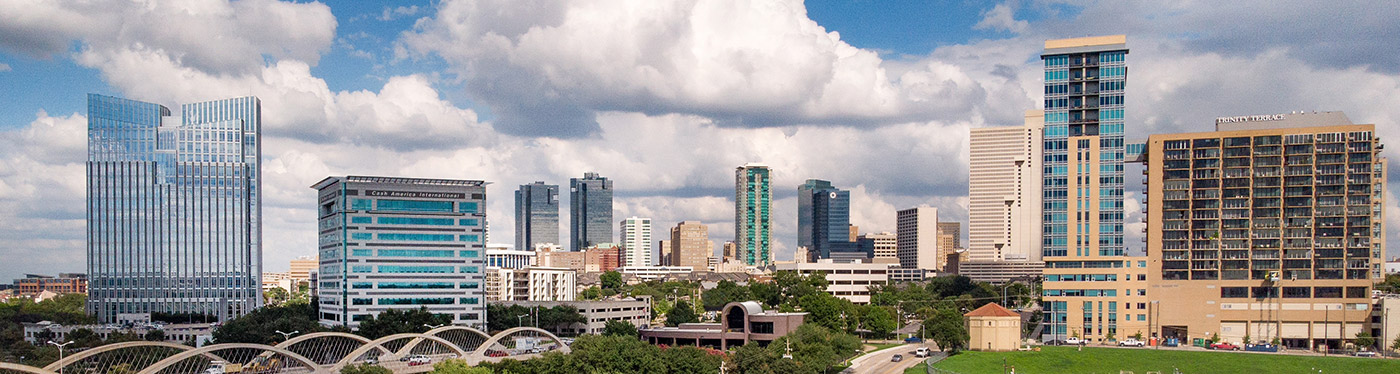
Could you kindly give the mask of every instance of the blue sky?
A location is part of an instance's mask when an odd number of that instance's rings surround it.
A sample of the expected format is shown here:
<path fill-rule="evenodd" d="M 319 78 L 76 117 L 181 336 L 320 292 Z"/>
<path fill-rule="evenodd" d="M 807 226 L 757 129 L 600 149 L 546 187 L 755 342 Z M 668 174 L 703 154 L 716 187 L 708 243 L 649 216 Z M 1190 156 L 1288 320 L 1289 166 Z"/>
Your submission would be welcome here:
<path fill-rule="evenodd" d="M 0 158 L 0 280 L 29 272 L 83 271 L 83 161 L 85 157 L 85 93 L 93 92 L 173 105 L 252 94 L 264 102 L 265 262 L 269 270 L 281 269 L 295 256 L 315 253 L 311 184 L 331 174 L 488 179 L 488 210 L 496 243 L 513 237 L 510 192 L 518 185 L 539 180 L 558 185 L 593 170 L 617 181 L 616 217 L 652 217 L 660 230 L 681 220 L 701 220 L 717 244 L 732 237 L 732 168 L 748 162 L 766 162 L 775 169 L 775 239 L 778 259 L 790 258 L 796 238 L 794 188 L 807 178 L 823 178 L 852 191 L 852 221 L 866 232 L 893 231 L 894 210 L 924 204 L 940 207 L 941 220 L 966 221 L 966 132 L 975 127 L 1017 125 L 1024 110 L 1038 108 L 1041 96 L 1038 54 L 1045 39 L 1108 34 L 1129 35 L 1128 135 L 1207 130 L 1216 116 L 1278 113 L 1296 110 L 1342 110 L 1358 123 L 1376 123 L 1383 140 L 1400 136 L 1400 25 L 1400 8 L 1392 4 L 1335 3 L 1322 8 L 1309 1 L 1239 1 L 1202 6 L 1194 1 L 1138 2 L 1080 0 L 972 1 L 814 1 L 775 0 L 637 1 L 520 1 L 502 0 L 289 2 L 273 0 L 208 1 L 144 7 L 124 2 L 0 2 Z M 1400 204 L 1392 186 L 1387 204 L 1392 254 L 1400 247 Z M 1129 222 L 1137 222 L 1138 206 L 1129 204 Z M 1400 163 L 1392 163 L 1392 182 L 1400 177 Z M 1385 150 L 1393 160 L 1400 147 Z"/>

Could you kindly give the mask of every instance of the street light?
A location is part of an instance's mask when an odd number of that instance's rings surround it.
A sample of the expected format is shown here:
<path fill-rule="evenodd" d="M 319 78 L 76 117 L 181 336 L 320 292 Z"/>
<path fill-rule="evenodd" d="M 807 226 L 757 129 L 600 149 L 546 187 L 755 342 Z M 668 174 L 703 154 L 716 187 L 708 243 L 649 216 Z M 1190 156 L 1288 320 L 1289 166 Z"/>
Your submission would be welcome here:
<path fill-rule="evenodd" d="M 74 343 L 74 341 L 70 341 L 63 343 L 57 343 L 51 340 L 46 343 L 56 346 L 60 350 L 60 355 L 59 360 L 62 361 L 64 353 L 64 346 Z M 59 370 L 59 374 L 62 374 L 64 368 L 60 366 Z"/>
<path fill-rule="evenodd" d="M 299 333 L 299 330 L 293 330 L 295 331 L 289 333 L 278 330 L 274 331 L 279 334 L 283 335 L 284 339 L 283 341 L 287 341 L 291 335 L 295 335 L 295 334 Z"/>
<path fill-rule="evenodd" d="M 521 315 L 517 315 L 517 327 L 519 327 L 523 326 L 522 318 L 526 315 L 522 314 Z"/>
<path fill-rule="evenodd" d="M 423 326 L 429 328 L 430 330 L 439 328 L 440 327 L 444 326 L 444 324 L 423 324 Z"/>

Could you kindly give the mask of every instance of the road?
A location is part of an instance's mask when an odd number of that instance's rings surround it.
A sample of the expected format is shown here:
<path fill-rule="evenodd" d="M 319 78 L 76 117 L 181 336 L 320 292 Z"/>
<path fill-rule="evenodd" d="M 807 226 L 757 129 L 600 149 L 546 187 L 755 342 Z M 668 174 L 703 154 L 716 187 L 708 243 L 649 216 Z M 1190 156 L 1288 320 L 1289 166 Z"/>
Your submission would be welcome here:
<path fill-rule="evenodd" d="M 883 350 L 866 355 L 857 359 L 851 369 L 850 373 L 863 374 L 898 374 L 903 373 L 905 369 L 917 365 L 922 359 L 914 356 L 915 349 L 923 345 L 921 344 L 909 344 L 901 346 Z M 905 358 L 899 362 L 892 362 L 891 359 L 896 354 L 902 354 Z"/>

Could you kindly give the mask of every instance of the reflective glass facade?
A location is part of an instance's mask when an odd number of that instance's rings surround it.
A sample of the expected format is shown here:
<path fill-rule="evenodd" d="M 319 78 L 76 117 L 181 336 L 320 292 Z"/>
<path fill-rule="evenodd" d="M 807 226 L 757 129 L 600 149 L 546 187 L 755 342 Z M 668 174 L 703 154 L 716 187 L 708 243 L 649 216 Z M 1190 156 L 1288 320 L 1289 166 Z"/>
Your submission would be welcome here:
<path fill-rule="evenodd" d="M 571 199 L 570 214 L 571 218 L 570 245 L 572 251 L 582 251 L 594 245 L 614 242 L 612 238 L 613 217 L 612 212 L 613 182 L 605 177 L 601 177 L 596 173 L 586 173 L 584 178 L 571 178 L 570 184 Z"/>
<path fill-rule="evenodd" d="M 114 322 L 123 313 L 188 313 L 223 320 L 244 314 L 261 305 L 260 102 L 255 96 L 182 105 L 179 121 L 166 122 L 172 111 L 156 104 L 92 94 L 88 96 L 87 233 L 88 271 L 90 275 L 88 310 L 101 321 Z"/>
<path fill-rule="evenodd" d="M 318 287 L 320 322 L 329 325 L 357 326 L 362 320 L 386 310 L 426 306 L 430 312 L 451 316 L 454 324 L 480 326 L 485 323 L 484 289 L 485 251 L 485 183 L 481 181 L 349 176 L 328 178 L 313 186 L 318 192 L 320 273 Z"/>
<path fill-rule="evenodd" d="M 559 214 L 558 185 L 547 185 L 542 182 L 536 182 L 531 184 L 521 185 L 515 193 L 516 234 L 516 250 L 533 250 L 535 245 L 548 243 L 559 244 Z"/>
<path fill-rule="evenodd" d="M 744 264 L 762 266 L 772 264 L 771 242 L 771 225 L 770 214 L 771 204 L 770 175 L 771 171 L 766 165 L 750 164 L 736 168 L 735 227 L 735 241 L 739 258 Z"/>
<path fill-rule="evenodd" d="M 852 252 L 857 251 L 855 244 L 849 240 L 849 192 L 834 187 L 829 181 L 810 179 L 798 187 L 798 224 L 799 232 L 798 245 L 807 247 L 809 256 L 815 259 L 831 258 L 831 252 Z"/>

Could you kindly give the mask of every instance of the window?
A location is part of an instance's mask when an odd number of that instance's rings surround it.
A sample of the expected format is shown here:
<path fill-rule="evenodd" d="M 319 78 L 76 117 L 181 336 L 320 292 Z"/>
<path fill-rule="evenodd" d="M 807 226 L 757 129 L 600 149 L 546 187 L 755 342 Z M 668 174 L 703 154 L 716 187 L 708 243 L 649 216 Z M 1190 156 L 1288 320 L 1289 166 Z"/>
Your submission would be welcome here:
<path fill-rule="evenodd" d="M 368 249 L 354 249 L 350 252 L 352 252 L 352 256 L 372 256 L 372 250 Z"/>
<path fill-rule="evenodd" d="M 357 265 L 351 267 L 353 273 L 368 273 L 372 272 L 372 266 L 364 265 Z"/>
<path fill-rule="evenodd" d="M 1311 297 L 1311 288 L 1307 287 L 1283 287 L 1283 298 L 1307 298 Z"/>
<path fill-rule="evenodd" d="M 381 282 L 377 285 L 381 289 L 448 289 L 453 288 L 453 284 L 449 282 Z"/>
<path fill-rule="evenodd" d="M 1278 297 L 1278 288 L 1274 287 L 1251 287 L 1251 296 L 1257 299 Z"/>
<path fill-rule="evenodd" d="M 351 219 L 351 223 L 360 224 L 367 224 L 372 223 L 371 217 L 352 217 Z"/>
<path fill-rule="evenodd" d="M 461 289 L 475 289 L 479 288 L 479 283 L 475 282 L 468 282 L 464 283 L 461 283 L 460 286 Z"/>
<path fill-rule="evenodd" d="M 365 199 L 353 199 L 351 203 L 351 209 L 356 210 L 371 210 L 371 200 Z"/>
<path fill-rule="evenodd" d="M 372 288 L 372 283 L 364 282 L 359 282 L 357 283 L 353 283 L 353 284 L 352 288 L 357 289 L 368 289 Z"/>
<path fill-rule="evenodd" d="M 476 250 L 465 250 L 458 252 L 460 253 L 460 257 L 472 257 L 470 258 L 480 257 L 480 252 Z"/>
<path fill-rule="evenodd" d="M 429 201 L 407 200 L 398 200 L 382 199 L 377 201 L 377 210 L 394 211 L 427 212 L 451 212 L 453 203 L 449 201 Z"/>
<path fill-rule="evenodd" d="M 394 250 L 379 250 L 377 255 L 388 257 L 453 257 L 453 251 L 449 250 L 408 250 L 396 249 Z"/>
<path fill-rule="evenodd" d="M 372 240 L 372 234 L 368 233 L 352 233 L 351 235 L 351 239 L 354 240 Z"/>
<path fill-rule="evenodd" d="M 453 273 L 453 266 L 410 266 L 388 265 L 382 265 L 378 267 L 380 273 Z"/>
<path fill-rule="evenodd" d="M 454 236 L 449 234 L 445 234 L 397 233 L 382 233 L 377 235 L 379 240 L 402 241 L 452 241 Z"/>
<path fill-rule="evenodd" d="M 475 219 L 460 219 L 459 221 L 459 225 L 464 226 L 479 226 L 479 220 Z"/>
<path fill-rule="evenodd" d="M 479 242 L 480 240 L 480 235 L 471 234 L 469 235 L 459 235 L 459 241 L 468 242 Z"/>
<path fill-rule="evenodd" d="M 479 213 L 479 202 L 462 202 L 458 204 L 458 211 L 465 213 Z"/>
<path fill-rule="evenodd" d="M 1314 296 L 1317 298 L 1342 298 L 1342 287 L 1315 287 L 1314 292 Z"/>
<path fill-rule="evenodd" d="M 1346 298 L 1364 298 L 1369 297 L 1367 287 L 1346 287 Z"/>
<path fill-rule="evenodd" d="M 454 224 L 454 220 L 449 218 L 430 218 L 408 217 L 378 217 L 378 224 L 409 225 L 428 225 L 449 226 Z"/>
<path fill-rule="evenodd" d="M 476 266 L 465 266 L 461 268 L 461 272 L 464 273 L 478 273 L 480 272 L 480 268 Z"/>
<path fill-rule="evenodd" d="M 479 298 L 473 297 L 469 297 L 471 298 L 460 298 L 460 304 L 464 304 L 471 305 L 479 304 Z"/>
<path fill-rule="evenodd" d="M 1221 298 L 1248 298 L 1248 287 L 1221 287 Z"/>
<path fill-rule="evenodd" d="M 453 302 L 452 298 L 382 298 L 378 300 L 380 305 L 427 305 L 448 304 L 452 304 Z"/>
<path fill-rule="evenodd" d="M 373 305 L 373 300 L 371 299 L 359 298 L 354 298 L 356 299 L 352 299 L 352 305 Z"/>

